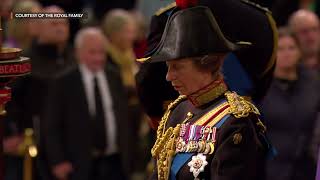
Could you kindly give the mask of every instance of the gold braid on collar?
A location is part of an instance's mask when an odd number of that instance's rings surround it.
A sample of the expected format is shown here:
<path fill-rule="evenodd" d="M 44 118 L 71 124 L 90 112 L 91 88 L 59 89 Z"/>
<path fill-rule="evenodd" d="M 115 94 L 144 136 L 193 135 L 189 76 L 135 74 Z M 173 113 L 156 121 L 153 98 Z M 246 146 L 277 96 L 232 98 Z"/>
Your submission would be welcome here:
<path fill-rule="evenodd" d="M 199 107 L 212 101 L 222 95 L 228 90 L 227 86 L 224 81 L 222 77 L 219 77 L 219 78 L 203 88 L 192 94 L 187 96 L 189 101 L 194 105 L 194 106 Z"/>

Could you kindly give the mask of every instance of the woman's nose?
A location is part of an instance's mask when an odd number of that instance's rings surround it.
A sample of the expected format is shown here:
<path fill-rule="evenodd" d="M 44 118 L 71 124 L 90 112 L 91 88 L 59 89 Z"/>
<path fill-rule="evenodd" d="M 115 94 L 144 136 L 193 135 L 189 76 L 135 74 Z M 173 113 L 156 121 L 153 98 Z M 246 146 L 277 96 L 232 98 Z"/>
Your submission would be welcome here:
<path fill-rule="evenodd" d="M 174 77 L 174 74 L 170 68 L 169 67 L 166 75 L 166 80 L 169 81 L 173 81 Z"/>

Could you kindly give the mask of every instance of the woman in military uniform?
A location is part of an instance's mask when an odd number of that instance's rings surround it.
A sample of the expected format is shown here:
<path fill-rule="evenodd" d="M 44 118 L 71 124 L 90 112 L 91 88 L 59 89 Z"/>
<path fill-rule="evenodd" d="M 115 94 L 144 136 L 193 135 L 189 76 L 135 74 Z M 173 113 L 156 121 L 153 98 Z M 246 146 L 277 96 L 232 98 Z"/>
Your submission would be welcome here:
<path fill-rule="evenodd" d="M 157 139 L 151 151 L 152 155 L 156 161 L 156 167 L 152 179 L 181 179 L 185 179 L 248 180 L 263 179 L 264 162 L 267 149 L 263 140 L 265 128 L 259 118 L 259 112 L 252 103 L 233 92 L 229 91 L 220 72 L 223 61 L 227 53 L 247 46 L 251 43 L 240 42 L 234 43 L 225 38 L 210 10 L 203 6 L 199 6 L 173 11 L 169 18 L 160 42 L 152 55 L 144 60 L 152 62 L 166 62 L 168 69 L 166 78 L 180 95 L 175 101 L 171 103 L 161 120 L 157 132 Z"/>
<path fill-rule="evenodd" d="M 275 62 L 277 41 L 276 27 L 270 12 L 265 8 L 251 2 L 244 0 L 225 0 L 221 1 L 209 0 L 176 0 L 176 2 L 171 3 L 167 6 L 158 10 L 152 17 L 150 25 L 150 30 L 147 41 L 148 48 L 145 57 L 151 56 L 161 39 L 168 18 L 174 10 L 183 8 L 189 1 L 194 4 L 205 6 L 210 8 L 220 27 L 226 37 L 236 40 L 246 40 L 253 44 L 247 48 L 242 48 L 233 52 L 228 54 L 223 63 L 222 72 L 229 90 L 236 91 L 239 95 L 250 96 L 255 103 L 259 103 L 265 95 L 272 79 Z M 156 129 L 169 101 L 170 102 L 177 98 L 179 94 L 172 88 L 170 83 L 166 81 L 165 76 L 167 69 L 165 62 L 159 63 L 142 63 L 136 76 L 137 87 L 141 105 L 151 120 L 152 127 Z"/>

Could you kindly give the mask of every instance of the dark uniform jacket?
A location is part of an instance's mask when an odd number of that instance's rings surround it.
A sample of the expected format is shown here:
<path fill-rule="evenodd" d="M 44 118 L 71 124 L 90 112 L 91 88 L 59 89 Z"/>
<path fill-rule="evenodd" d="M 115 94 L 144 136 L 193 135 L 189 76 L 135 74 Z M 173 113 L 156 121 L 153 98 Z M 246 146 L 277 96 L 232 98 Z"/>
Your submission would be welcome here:
<path fill-rule="evenodd" d="M 199 179 L 226 180 L 259 180 L 264 179 L 264 163 L 266 153 L 263 140 L 261 141 L 263 125 L 259 126 L 256 124 L 262 121 L 258 121 L 257 111 L 252 104 L 249 103 L 251 108 L 246 115 L 235 117 L 235 115 L 245 111 L 241 109 L 242 105 L 237 105 L 238 101 L 233 102 L 225 96 L 223 91 L 218 92 L 219 96 L 212 96 L 196 102 L 197 98 L 206 96 L 218 91 L 216 87 L 210 87 L 210 89 L 200 93 L 200 95 L 196 98 L 188 97 L 188 100 L 184 100 L 177 105 L 172 112 L 167 124 L 165 128 L 174 127 L 186 119 L 188 112 L 191 112 L 194 116 L 187 121 L 191 124 L 195 123 L 198 119 L 217 107 L 217 105 L 223 101 L 227 101 L 230 106 L 237 107 L 239 111 L 229 114 L 222 126 L 217 129 L 216 137 L 216 141 L 214 153 L 210 155 L 206 155 L 206 160 L 208 163 L 198 177 Z M 188 164 L 191 160 L 191 158 L 186 161 L 175 177 L 182 180 L 194 179 L 192 171 L 191 173 Z M 151 179 L 157 179 L 157 167 Z M 228 93 L 240 97 L 234 93 Z M 198 154 L 196 151 L 193 156 Z M 243 101 L 246 105 L 247 101 Z"/>

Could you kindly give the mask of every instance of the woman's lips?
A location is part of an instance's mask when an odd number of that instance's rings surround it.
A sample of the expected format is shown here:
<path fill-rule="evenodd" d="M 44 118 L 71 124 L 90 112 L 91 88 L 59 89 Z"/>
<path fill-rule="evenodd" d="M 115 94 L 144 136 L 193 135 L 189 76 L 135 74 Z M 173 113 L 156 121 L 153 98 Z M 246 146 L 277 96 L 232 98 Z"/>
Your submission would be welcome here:
<path fill-rule="evenodd" d="M 173 85 L 174 89 L 177 90 L 181 88 L 181 86 L 177 86 Z"/>

